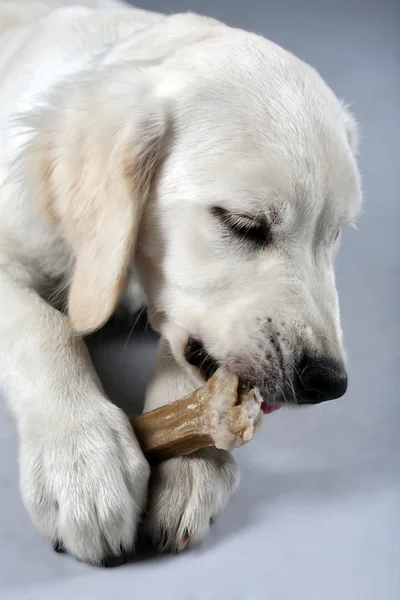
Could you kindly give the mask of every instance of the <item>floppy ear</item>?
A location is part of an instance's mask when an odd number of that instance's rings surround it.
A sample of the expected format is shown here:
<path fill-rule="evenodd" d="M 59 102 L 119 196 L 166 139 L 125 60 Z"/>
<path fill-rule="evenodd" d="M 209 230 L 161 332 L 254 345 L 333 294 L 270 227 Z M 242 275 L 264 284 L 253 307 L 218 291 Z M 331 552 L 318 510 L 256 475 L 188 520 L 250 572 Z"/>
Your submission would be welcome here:
<path fill-rule="evenodd" d="M 28 155 L 31 173 L 34 173 L 43 208 L 57 225 L 72 251 L 74 263 L 68 301 L 68 313 L 71 326 L 79 333 L 89 333 L 103 325 L 113 313 L 123 289 L 129 264 L 132 259 L 141 215 L 148 196 L 152 178 L 166 128 L 166 120 L 163 110 L 152 100 L 150 91 L 145 81 L 138 81 L 138 74 L 132 79 L 132 68 L 119 75 L 103 73 L 99 80 L 87 82 L 71 89 L 51 113 L 43 114 L 37 119 L 35 136 Z"/>

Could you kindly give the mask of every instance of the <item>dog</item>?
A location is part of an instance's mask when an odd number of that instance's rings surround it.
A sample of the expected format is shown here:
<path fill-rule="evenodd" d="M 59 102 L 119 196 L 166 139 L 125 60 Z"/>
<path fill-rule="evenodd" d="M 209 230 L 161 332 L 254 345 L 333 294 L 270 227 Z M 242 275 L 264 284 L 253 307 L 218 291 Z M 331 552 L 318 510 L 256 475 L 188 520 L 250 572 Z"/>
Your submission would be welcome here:
<path fill-rule="evenodd" d="M 58 548 L 93 564 L 120 565 L 132 549 L 141 515 L 145 512 L 143 526 L 159 550 L 179 550 L 202 539 L 237 487 L 240 475 L 230 454 L 212 448 L 149 467 L 126 416 L 106 398 L 82 338 L 100 327 L 119 309 L 134 312 L 147 303 L 148 319 L 161 336 L 155 367 L 146 393 L 145 412 L 172 401 L 200 386 L 220 365 L 261 389 L 266 413 L 286 405 L 313 404 L 343 396 L 348 383 L 333 265 L 343 227 L 356 221 L 362 200 L 357 163 L 357 125 L 353 116 L 311 67 L 264 38 L 194 14 L 161 15 L 105 0 L 0 0 L 0 388 L 17 422 L 20 444 L 20 484 L 23 501 L 36 528 Z"/>

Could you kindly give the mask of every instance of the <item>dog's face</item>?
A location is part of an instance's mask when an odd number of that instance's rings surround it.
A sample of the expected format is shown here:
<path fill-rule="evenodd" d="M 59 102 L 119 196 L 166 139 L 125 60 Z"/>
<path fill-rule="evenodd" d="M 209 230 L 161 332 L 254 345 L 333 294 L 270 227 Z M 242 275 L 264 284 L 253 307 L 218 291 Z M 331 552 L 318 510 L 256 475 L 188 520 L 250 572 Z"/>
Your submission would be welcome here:
<path fill-rule="evenodd" d="M 191 77 L 189 72 L 176 100 L 172 136 L 141 225 L 138 266 L 150 299 L 149 314 L 154 325 L 165 335 L 176 358 L 196 380 L 207 377 L 221 364 L 260 387 L 269 406 L 284 402 L 313 403 L 341 396 L 346 391 L 347 380 L 333 264 L 342 228 L 355 220 L 360 205 L 360 186 L 353 150 L 354 126 L 337 99 L 310 68 L 264 41 L 234 46 Z"/>

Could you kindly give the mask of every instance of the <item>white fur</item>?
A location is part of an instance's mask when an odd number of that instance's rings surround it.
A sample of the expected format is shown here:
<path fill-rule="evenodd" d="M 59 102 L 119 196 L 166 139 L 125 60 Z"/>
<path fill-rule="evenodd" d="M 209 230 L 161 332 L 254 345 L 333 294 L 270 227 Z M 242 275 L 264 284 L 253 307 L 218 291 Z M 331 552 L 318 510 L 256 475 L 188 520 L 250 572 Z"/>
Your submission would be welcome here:
<path fill-rule="evenodd" d="M 355 121 L 314 70 L 267 40 L 196 15 L 163 16 L 104 0 L 58 1 L 0 0 L 0 385 L 16 418 L 20 437 L 21 491 L 36 527 L 53 541 L 59 539 L 75 557 L 95 562 L 132 547 L 139 516 L 145 506 L 149 469 L 125 416 L 105 398 L 80 335 L 101 326 L 120 304 L 133 310 L 147 299 L 151 322 L 163 337 L 146 401 L 146 410 L 175 399 L 202 383 L 198 371 L 184 360 L 183 351 L 189 336 L 198 337 L 217 360 L 244 375 L 268 381 L 272 400 L 280 398 L 302 352 L 318 352 L 343 362 L 344 356 L 333 270 L 336 232 L 357 217 L 361 193 L 355 158 L 357 135 Z M 203 536 L 238 484 L 238 474 L 230 455 L 213 450 L 170 461 L 152 470 L 146 527 L 159 547 L 179 548 Z M 217 205 L 233 212 L 267 216 L 273 227 L 273 244 L 261 251 L 250 251 L 227 233 L 209 209 Z M 68 317 L 53 307 L 66 296 Z M 281 359 L 277 360 L 272 340 L 280 335 Z"/>

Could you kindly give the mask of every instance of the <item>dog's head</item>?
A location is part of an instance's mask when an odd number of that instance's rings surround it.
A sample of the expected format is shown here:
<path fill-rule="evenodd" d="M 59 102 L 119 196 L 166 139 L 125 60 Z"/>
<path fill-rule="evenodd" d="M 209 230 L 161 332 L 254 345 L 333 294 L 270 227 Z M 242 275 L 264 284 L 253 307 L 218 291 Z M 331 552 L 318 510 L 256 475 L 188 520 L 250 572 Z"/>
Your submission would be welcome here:
<path fill-rule="evenodd" d="M 314 403 L 344 395 L 347 380 L 333 264 L 342 228 L 354 221 L 360 208 L 360 182 L 355 160 L 356 128 L 352 118 L 314 70 L 278 47 L 257 36 L 213 24 L 182 50 L 177 46 L 164 61 L 152 56 L 144 87 L 130 88 L 133 70 L 126 55 L 124 64 L 116 67 L 119 53 L 110 60 L 116 82 L 105 101 L 100 97 L 98 113 L 92 108 L 84 126 L 92 140 L 80 140 L 80 146 L 69 150 L 67 172 L 61 159 L 48 171 L 51 187 L 58 187 L 52 204 L 77 257 L 70 298 L 70 313 L 73 324 L 82 331 L 93 329 L 108 317 L 118 297 L 126 268 L 133 255 L 149 300 L 149 316 L 154 326 L 167 338 L 175 358 L 199 381 L 223 365 L 261 388 L 269 404 L 287 402 Z M 76 115 L 72 111 L 67 129 L 76 128 Z M 65 201 L 65 188 L 81 198 Z"/>
<path fill-rule="evenodd" d="M 262 39 L 233 32 L 223 42 L 209 41 L 191 52 L 203 52 L 193 73 L 183 67 L 172 77 L 174 120 L 166 157 L 160 169 L 142 223 L 137 261 L 150 298 L 149 314 L 157 328 L 167 337 L 176 359 L 196 376 L 208 377 L 220 364 L 261 387 L 271 405 L 283 402 L 315 403 L 342 396 L 348 387 L 333 267 L 342 228 L 356 220 L 360 202 L 360 183 L 355 161 L 355 124 L 348 113 L 313 70 L 285 52 Z"/>

